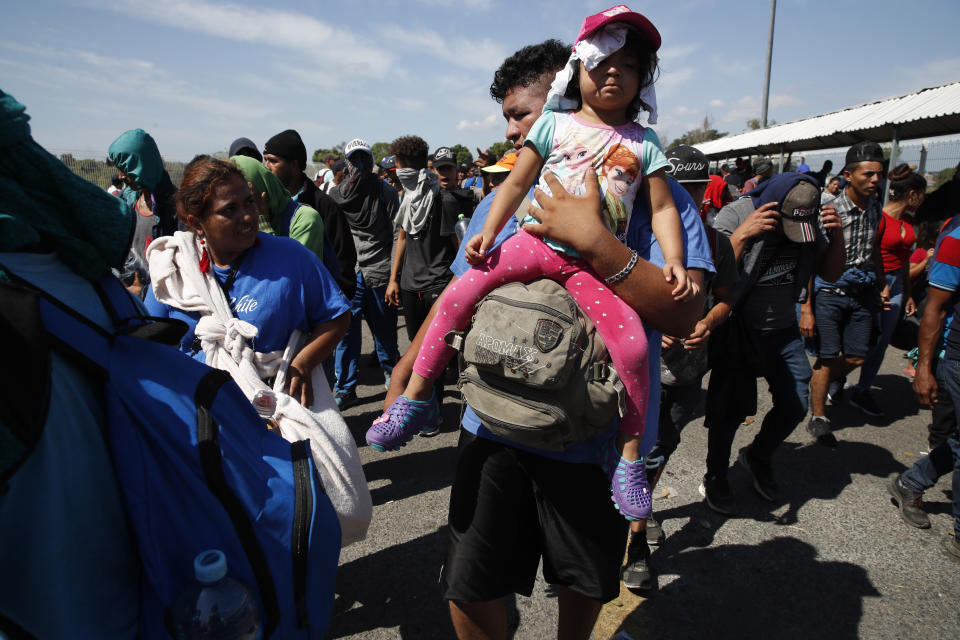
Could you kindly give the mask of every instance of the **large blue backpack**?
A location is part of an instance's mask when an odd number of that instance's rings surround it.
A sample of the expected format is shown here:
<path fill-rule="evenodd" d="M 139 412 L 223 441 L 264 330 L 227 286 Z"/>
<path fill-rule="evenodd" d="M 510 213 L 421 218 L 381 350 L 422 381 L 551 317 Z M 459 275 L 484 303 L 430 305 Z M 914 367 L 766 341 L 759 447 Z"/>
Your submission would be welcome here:
<path fill-rule="evenodd" d="M 193 559 L 202 550 L 216 548 L 225 552 L 231 574 L 252 589 L 260 603 L 264 638 L 323 638 L 330 621 L 341 538 L 337 517 L 316 473 L 308 441 L 290 443 L 269 430 L 229 374 L 201 364 L 168 345 L 178 340 L 184 328 L 146 318 L 120 283 L 110 276 L 95 285 L 117 329 L 111 334 L 53 298 L 24 284 L 1 283 L 4 298 L 33 296 L 53 348 L 102 380 L 107 421 L 104 432 L 142 564 L 140 638 L 169 638 L 171 606 L 178 595 L 194 582 Z M 22 438 L 29 450 L 29 436 Z"/>

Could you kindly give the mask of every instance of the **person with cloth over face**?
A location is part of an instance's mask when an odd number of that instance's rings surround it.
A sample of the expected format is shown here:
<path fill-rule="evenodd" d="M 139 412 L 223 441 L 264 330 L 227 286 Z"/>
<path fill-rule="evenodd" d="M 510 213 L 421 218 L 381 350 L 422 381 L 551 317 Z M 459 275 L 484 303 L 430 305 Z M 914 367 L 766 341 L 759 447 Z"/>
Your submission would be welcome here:
<path fill-rule="evenodd" d="M 388 386 L 391 372 L 399 357 L 397 338 L 397 313 L 395 308 L 387 304 L 384 298 L 390 274 L 393 239 L 393 221 L 399 205 L 396 191 L 373 173 L 374 159 L 368 143 L 358 138 L 350 141 L 345 147 L 346 161 L 346 178 L 329 193 L 344 212 L 354 240 L 357 256 L 356 288 L 351 304 L 353 314 L 350 327 L 335 353 L 337 382 L 335 397 L 341 410 L 357 404 L 356 387 L 358 380 L 358 365 L 361 349 L 361 319 L 365 318 L 373 336 L 377 356 Z"/>
<path fill-rule="evenodd" d="M 148 269 L 145 257 L 146 249 L 155 238 L 170 235 L 178 229 L 174 198 L 176 190 L 163 166 L 163 161 L 155 141 L 149 134 L 141 129 L 133 129 L 123 133 L 109 146 L 108 158 L 117 167 L 119 176 L 126 185 L 119 195 L 136 213 L 136 224 L 128 257 L 122 269 L 118 271 L 119 278 L 134 293 L 143 297 L 142 286 L 149 283 Z"/>
<path fill-rule="evenodd" d="M 798 328 L 795 303 L 807 299 L 810 276 L 815 271 L 829 280 L 838 277 L 842 270 L 845 254 L 840 222 L 832 206 L 819 212 L 822 228 L 816 224 L 819 208 L 819 187 L 811 177 L 787 172 L 770 178 L 748 196 L 724 206 L 716 217 L 714 228 L 729 237 L 741 272 L 730 299 L 733 309 L 730 319 L 712 336 L 710 357 L 713 368 L 707 393 L 705 425 L 708 429 L 707 469 L 700 489 L 709 507 L 722 514 L 734 513 L 735 504 L 727 479 L 731 447 L 737 428 L 746 417 L 756 412 L 756 377 L 762 375 L 769 385 L 773 403 L 751 445 L 741 451 L 738 459 L 752 477 L 754 489 L 764 500 L 777 501 L 779 491 L 772 472 L 772 454 L 806 415 L 811 369 Z"/>

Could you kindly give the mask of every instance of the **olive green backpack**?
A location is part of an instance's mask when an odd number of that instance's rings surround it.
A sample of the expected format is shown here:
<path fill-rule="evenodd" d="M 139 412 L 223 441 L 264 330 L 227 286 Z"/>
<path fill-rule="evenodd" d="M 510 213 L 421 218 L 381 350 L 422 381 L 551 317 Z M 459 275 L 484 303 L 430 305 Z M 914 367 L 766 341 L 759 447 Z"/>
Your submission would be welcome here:
<path fill-rule="evenodd" d="M 511 283 L 497 288 L 479 302 L 471 327 L 465 332 L 449 332 L 447 342 L 461 353 L 461 370 L 458 385 L 465 400 L 491 432 L 504 439 L 537 449 L 559 451 L 592 436 L 609 430 L 612 420 L 623 412 L 625 389 L 610 361 L 609 354 L 593 324 L 561 285 L 549 279 L 541 279 L 528 283 Z"/>

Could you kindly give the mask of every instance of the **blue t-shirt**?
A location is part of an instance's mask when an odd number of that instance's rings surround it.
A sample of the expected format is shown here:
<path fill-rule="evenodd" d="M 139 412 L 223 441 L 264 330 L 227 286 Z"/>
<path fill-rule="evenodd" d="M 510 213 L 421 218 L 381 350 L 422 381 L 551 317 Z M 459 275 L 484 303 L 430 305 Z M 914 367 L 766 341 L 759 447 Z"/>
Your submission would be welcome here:
<path fill-rule="evenodd" d="M 258 335 L 251 341 L 255 352 L 267 353 L 284 349 L 293 331 L 298 329 L 307 332 L 317 325 L 338 317 L 350 309 L 349 303 L 332 277 L 317 257 L 295 240 L 259 233 L 257 244 L 247 252 L 239 264 L 236 278 L 228 292 L 231 309 L 236 317 L 258 327 Z M 149 314 L 156 317 L 167 317 L 181 320 L 187 323 L 189 328 L 180 343 L 181 350 L 202 362 L 206 359 L 202 350 L 195 352 L 193 346 L 195 327 L 200 317 L 199 313 L 187 312 L 162 304 L 157 300 L 151 287 L 144 302 Z M 216 278 L 222 284 L 228 280 L 229 270 L 211 265 Z"/>
<path fill-rule="evenodd" d="M 695 203 L 683 187 L 668 177 L 672 195 L 682 222 L 686 267 L 703 269 L 710 274 L 715 272 L 709 243 Z M 611 426 L 610 433 L 599 435 L 579 443 L 561 452 L 545 451 L 524 447 L 497 437 L 481 423 L 473 410 L 467 405 L 461 421 L 463 428 L 481 437 L 499 441 L 555 459 L 569 462 L 598 463 L 602 454 L 600 447 L 616 429 L 616 420 Z M 648 364 L 650 375 L 650 391 L 645 429 L 640 452 L 645 456 L 656 444 L 660 401 L 660 344 L 661 334 L 644 324 L 648 345 Z M 627 234 L 627 245 L 638 251 L 639 255 L 660 268 L 666 263 L 650 226 L 648 213 L 638 207 L 646 207 L 640 197 L 636 203 Z M 464 237 L 470 237 L 481 230 L 496 192 L 492 192 L 476 208 Z M 516 217 L 512 215 L 495 239 L 492 249 L 516 232 L 518 225 Z M 456 257 L 450 268 L 458 278 L 471 267 L 464 258 L 464 247 L 462 243 Z"/>

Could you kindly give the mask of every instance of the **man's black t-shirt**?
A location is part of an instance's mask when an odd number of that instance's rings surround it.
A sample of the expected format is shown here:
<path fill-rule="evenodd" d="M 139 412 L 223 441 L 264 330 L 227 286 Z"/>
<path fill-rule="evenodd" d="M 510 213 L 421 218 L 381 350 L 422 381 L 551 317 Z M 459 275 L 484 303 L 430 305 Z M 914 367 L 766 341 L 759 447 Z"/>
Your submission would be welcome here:
<path fill-rule="evenodd" d="M 470 216 L 471 210 L 468 202 L 441 188 L 439 198 L 436 202 L 428 223 L 416 239 L 407 233 L 406 244 L 400 278 L 400 288 L 406 291 L 421 292 L 445 286 L 451 278 L 449 267 L 457 252 L 454 243 L 456 222 L 460 214 Z"/>

